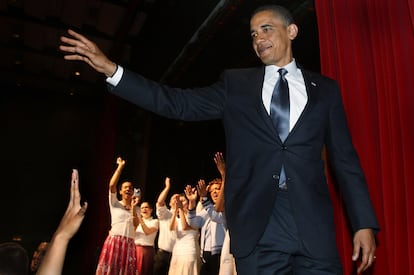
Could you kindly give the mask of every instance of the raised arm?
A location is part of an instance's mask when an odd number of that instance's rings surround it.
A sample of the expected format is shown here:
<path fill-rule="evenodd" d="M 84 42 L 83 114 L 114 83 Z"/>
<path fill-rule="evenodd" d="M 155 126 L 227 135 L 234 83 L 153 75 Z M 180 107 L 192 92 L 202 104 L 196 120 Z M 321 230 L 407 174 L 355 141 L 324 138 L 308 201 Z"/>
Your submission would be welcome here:
<path fill-rule="evenodd" d="M 74 31 L 69 29 L 68 33 L 70 37 L 63 36 L 59 39 L 65 44 L 58 46 L 60 50 L 67 54 L 63 57 L 67 60 L 76 60 L 83 61 L 90 65 L 94 69 L 98 72 L 102 73 L 109 77 L 113 76 L 116 71 L 117 67 L 115 63 L 108 59 L 106 55 L 102 52 L 96 44 L 88 39 L 84 36 Z"/>
<path fill-rule="evenodd" d="M 170 188 L 170 179 L 171 178 L 167 177 L 165 179 L 165 186 L 164 188 L 159 195 L 157 201 L 156 206 L 159 207 L 160 207 L 165 205 L 165 201 L 169 192 Z"/>
<path fill-rule="evenodd" d="M 198 208 L 197 201 L 198 194 L 197 190 L 198 188 L 187 185 L 185 189 L 185 194 L 189 201 L 188 205 L 187 220 L 188 224 L 193 228 L 201 228 L 203 225 L 207 217 L 207 213 L 197 211 L 197 206 Z M 200 183 L 200 181 L 204 182 L 204 180 L 199 180 Z"/>
<path fill-rule="evenodd" d="M 124 160 L 120 157 L 118 157 L 117 160 L 117 165 L 118 165 L 110 180 L 109 187 L 109 191 L 112 193 L 116 193 L 117 191 L 117 184 L 119 180 L 121 173 L 125 165 L 125 160 Z"/>
<path fill-rule="evenodd" d="M 180 200 L 180 196 L 178 196 L 177 199 L 177 207 L 180 219 L 181 225 L 182 230 L 187 230 L 194 229 L 188 224 L 187 219 L 187 218 L 182 201 Z"/>
<path fill-rule="evenodd" d="M 216 164 L 216 166 L 221 175 L 222 182 L 219 195 L 215 205 L 215 210 L 218 212 L 224 212 L 224 204 L 225 200 L 224 196 L 225 182 L 225 161 L 222 153 L 221 152 L 217 152 L 214 157 L 214 161 Z"/>
<path fill-rule="evenodd" d="M 175 231 L 177 227 L 176 222 L 177 214 L 178 216 L 177 200 L 179 200 L 179 196 L 178 194 L 174 194 L 171 200 L 171 208 L 172 216 L 170 222 L 170 229 L 171 231 Z"/>
<path fill-rule="evenodd" d="M 139 225 L 140 221 L 139 222 L 140 213 L 138 209 L 137 211 L 137 205 L 138 205 L 140 201 L 140 197 L 134 196 L 131 201 L 130 211 L 133 218 L 133 223 L 135 231 L 136 229 Z"/>
<path fill-rule="evenodd" d="M 63 217 L 50 242 L 46 253 L 42 261 L 36 274 L 41 275 L 49 275 L 62 274 L 62 271 L 65 257 L 68 243 L 73 236 L 78 230 L 83 220 L 87 207 L 86 201 L 81 207 L 80 199 L 81 201 L 81 196 L 79 190 L 79 184 L 78 171 L 74 169 L 72 173 L 69 204 Z"/>
<path fill-rule="evenodd" d="M 138 215 L 139 225 L 141 225 L 143 231 L 145 235 L 148 235 L 158 231 L 158 228 L 156 227 L 151 227 L 146 224 L 144 219 L 143 219 L 141 215 Z"/>

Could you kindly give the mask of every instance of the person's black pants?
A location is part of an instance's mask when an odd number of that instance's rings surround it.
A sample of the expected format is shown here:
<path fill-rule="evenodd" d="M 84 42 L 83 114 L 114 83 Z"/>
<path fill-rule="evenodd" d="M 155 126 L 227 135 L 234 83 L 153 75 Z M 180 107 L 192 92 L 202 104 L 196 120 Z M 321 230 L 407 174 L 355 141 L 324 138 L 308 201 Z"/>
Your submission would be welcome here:
<path fill-rule="evenodd" d="M 219 274 L 220 260 L 220 254 L 216 254 L 212 255 L 211 252 L 207 251 L 203 251 L 202 263 L 200 271 L 200 275 L 215 275 Z"/>
<path fill-rule="evenodd" d="M 288 193 L 290 191 L 280 191 L 278 195 L 274 206 L 272 215 L 263 235 L 259 241 L 254 251 L 246 257 L 242 258 L 236 258 L 236 267 L 238 275 L 283 275 L 287 274 L 302 275 L 342 275 L 342 265 L 338 256 L 334 255 L 330 258 L 324 258 L 322 259 L 313 257 L 306 252 L 298 236 L 298 231 L 292 215 Z"/>
<path fill-rule="evenodd" d="M 166 275 L 168 274 L 171 257 L 171 253 L 167 251 L 160 249 L 158 249 L 156 253 L 154 258 L 153 273 L 155 275 Z"/>

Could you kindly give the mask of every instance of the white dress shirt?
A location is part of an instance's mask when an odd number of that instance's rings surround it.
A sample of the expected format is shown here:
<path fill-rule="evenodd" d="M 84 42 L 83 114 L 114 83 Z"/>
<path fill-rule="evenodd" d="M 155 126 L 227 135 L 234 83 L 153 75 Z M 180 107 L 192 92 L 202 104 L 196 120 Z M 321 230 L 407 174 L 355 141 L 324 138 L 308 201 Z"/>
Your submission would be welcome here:
<path fill-rule="evenodd" d="M 288 83 L 289 89 L 290 113 L 290 120 L 289 131 L 291 131 L 294 126 L 299 118 L 304 109 L 307 102 L 307 96 L 306 89 L 303 76 L 301 70 L 297 66 L 294 59 L 292 62 L 283 67 L 289 72 L 285 76 Z M 265 67 L 265 73 L 263 86 L 262 93 L 262 98 L 264 106 L 268 114 L 270 115 L 270 108 L 271 100 L 274 88 L 276 84 L 279 79 L 279 75 L 278 70 L 281 68 L 274 65 L 269 65 Z"/>

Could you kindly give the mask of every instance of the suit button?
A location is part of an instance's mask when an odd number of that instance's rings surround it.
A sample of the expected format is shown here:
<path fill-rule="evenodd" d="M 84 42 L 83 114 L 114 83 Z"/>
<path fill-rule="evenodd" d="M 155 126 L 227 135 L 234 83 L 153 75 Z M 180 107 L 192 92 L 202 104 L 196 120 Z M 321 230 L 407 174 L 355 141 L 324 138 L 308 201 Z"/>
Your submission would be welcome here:
<path fill-rule="evenodd" d="M 272 178 L 275 180 L 279 180 L 279 175 L 274 175 L 276 174 L 272 175 Z"/>
<path fill-rule="evenodd" d="M 282 146 L 282 150 L 287 150 L 287 146 Z"/>

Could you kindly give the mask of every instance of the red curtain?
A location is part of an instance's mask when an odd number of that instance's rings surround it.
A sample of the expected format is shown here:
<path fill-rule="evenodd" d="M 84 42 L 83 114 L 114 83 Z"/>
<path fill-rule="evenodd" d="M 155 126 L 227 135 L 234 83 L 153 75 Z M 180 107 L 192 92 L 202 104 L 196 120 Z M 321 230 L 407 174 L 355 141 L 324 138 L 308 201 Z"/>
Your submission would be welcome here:
<path fill-rule="evenodd" d="M 82 274 L 95 274 L 97 264 L 104 241 L 107 237 L 111 222 L 110 218 L 108 202 L 108 184 L 114 170 L 116 157 L 115 151 L 117 120 L 118 100 L 112 95 L 108 93 L 105 98 L 102 112 L 96 137 L 96 141 L 90 162 L 90 172 L 88 181 L 83 181 L 87 186 L 82 188 L 87 192 L 81 195 L 88 203 L 88 209 L 82 227 L 84 231 L 81 237 L 82 244 L 80 250 L 82 260 Z"/>
<path fill-rule="evenodd" d="M 359 154 L 363 168 L 366 174 L 372 200 L 382 229 L 377 236 L 378 246 L 375 267 L 367 274 L 384 275 L 400 274 L 409 275 L 414 274 L 414 92 L 414 5 L 412 0 L 314 0 L 318 21 L 322 73 L 339 81 L 341 88 L 349 125 L 355 146 Z M 337 240 L 345 270 L 344 274 L 355 274 L 355 268 L 351 260 L 352 244 L 340 198 L 336 197 L 334 201 L 337 227 Z"/>

